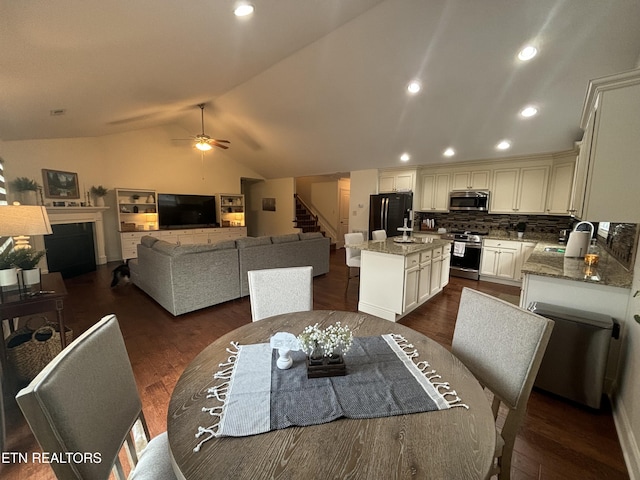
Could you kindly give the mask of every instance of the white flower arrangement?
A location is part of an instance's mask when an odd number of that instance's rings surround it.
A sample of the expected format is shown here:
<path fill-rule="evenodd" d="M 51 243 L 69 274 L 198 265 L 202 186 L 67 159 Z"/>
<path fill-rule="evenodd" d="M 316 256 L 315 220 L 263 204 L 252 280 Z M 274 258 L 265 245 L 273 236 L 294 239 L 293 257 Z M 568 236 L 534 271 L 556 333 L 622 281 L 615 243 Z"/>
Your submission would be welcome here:
<path fill-rule="evenodd" d="M 318 347 L 322 352 L 323 356 L 332 356 L 335 352 L 345 353 L 350 349 L 353 340 L 353 336 L 348 326 L 343 326 L 339 322 L 329 326 L 323 330 L 320 329 L 317 323 L 312 326 L 307 326 L 298 337 L 301 350 L 310 356 Z"/>

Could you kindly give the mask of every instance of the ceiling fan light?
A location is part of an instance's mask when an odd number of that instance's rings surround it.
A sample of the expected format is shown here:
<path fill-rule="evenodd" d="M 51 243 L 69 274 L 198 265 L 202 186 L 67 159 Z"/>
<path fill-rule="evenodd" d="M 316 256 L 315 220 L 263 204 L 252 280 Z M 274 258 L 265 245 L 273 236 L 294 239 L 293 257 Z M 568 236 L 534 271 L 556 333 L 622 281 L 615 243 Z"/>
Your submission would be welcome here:
<path fill-rule="evenodd" d="M 195 147 L 201 151 L 208 151 L 212 149 L 212 146 L 208 143 L 204 141 L 200 141 L 195 144 Z"/>
<path fill-rule="evenodd" d="M 234 14 L 238 17 L 242 17 L 250 15 L 254 12 L 254 6 L 250 4 L 238 4 L 234 10 Z"/>

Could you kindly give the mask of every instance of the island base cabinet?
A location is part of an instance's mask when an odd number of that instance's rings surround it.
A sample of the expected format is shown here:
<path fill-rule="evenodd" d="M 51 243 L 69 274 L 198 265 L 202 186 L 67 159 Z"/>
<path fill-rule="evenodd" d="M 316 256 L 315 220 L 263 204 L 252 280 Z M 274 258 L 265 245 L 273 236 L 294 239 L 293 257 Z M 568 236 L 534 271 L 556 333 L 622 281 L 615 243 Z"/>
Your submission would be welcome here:
<path fill-rule="evenodd" d="M 396 255 L 363 250 L 361 255 L 360 285 L 358 310 L 392 321 L 397 321 L 405 315 L 427 301 L 434 295 L 440 292 L 448 280 L 443 278 L 444 273 L 449 271 L 449 265 L 443 263 L 449 261 L 449 256 L 442 256 L 442 248 L 437 248 L 432 251 L 407 255 Z M 432 252 L 436 258 L 431 258 Z"/>

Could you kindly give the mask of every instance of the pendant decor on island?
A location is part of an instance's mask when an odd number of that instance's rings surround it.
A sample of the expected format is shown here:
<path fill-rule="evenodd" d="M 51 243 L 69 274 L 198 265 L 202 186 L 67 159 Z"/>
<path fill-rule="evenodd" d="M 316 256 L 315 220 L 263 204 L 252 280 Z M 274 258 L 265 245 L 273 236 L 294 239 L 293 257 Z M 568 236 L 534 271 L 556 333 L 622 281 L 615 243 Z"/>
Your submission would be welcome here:
<path fill-rule="evenodd" d="M 346 375 L 346 367 L 343 355 L 348 351 L 351 346 L 353 339 L 352 333 L 347 326 L 341 326 L 339 321 L 335 325 L 331 325 L 322 331 L 317 324 L 306 327 L 302 334 L 298 336 L 300 347 L 306 354 L 307 378 L 315 378 Z"/>

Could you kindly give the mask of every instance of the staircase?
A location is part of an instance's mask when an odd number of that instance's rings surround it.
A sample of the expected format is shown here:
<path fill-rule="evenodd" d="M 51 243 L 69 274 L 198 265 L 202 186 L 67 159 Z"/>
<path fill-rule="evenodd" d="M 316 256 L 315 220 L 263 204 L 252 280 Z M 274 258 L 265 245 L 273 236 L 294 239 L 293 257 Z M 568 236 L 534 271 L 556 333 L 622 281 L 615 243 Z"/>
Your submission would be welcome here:
<path fill-rule="evenodd" d="M 317 216 L 313 214 L 300 198 L 295 194 L 296 215 L 294 227 L 300 228 L 303 233 L 310 232 L 321 232 L 323 236 L 327 236 L 325 232 L 321 228 Z M 331 250 L 336 250 L 336 245 L 332 239 L 330 247 Z"/>
<path fill-rule="evenodd" d="M 295 228 L 300 228 L 302 232 L 321 232 L 321 228 L 318 222 L 318 217 L 311 213 L 298 196 L 299 195 L 295 195 L 296 212 L 295 223 Z"/>

